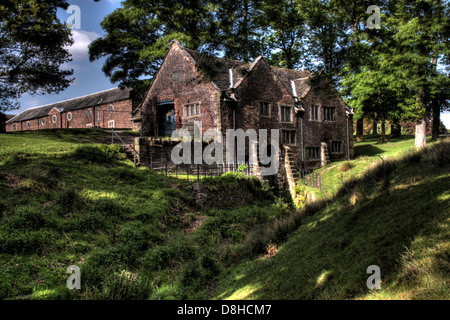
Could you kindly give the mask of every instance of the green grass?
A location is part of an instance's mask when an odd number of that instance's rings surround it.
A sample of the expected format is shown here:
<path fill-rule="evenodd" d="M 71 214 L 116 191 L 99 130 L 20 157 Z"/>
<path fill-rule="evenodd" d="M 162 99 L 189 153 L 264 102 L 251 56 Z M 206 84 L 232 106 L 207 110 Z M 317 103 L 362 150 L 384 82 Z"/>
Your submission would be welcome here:
<path fill-rule="evenodd" d="M 352 178 L 347 177 L 343 186 L 329 186 L 329 200 L 318 204 L 314 210 L 307 210 L 295 224 L 300 227 L 290 235 L 288 242 L 267 246 L 268 253 L 251 259 L 246 259 L 234 265 L 221 275 L 213 298 L 218 299 L 449 299 L 450 253 L 449 239 L 450 197 L 450 142 L 434 145 L 420 152 L 407 153 L 412 143 L 407 137 L 389 145 L 370 145 L 370 141 L 359 145 L 358 155 L 353 167 L 346 172 L 352 174 Z M 369 276 L 366 271 L 371 264 L 381 268 L 381 290 L 369 290 L 365 284 Z M 385 160 L 375 164 L 376 155 L 382 156 Z M 370 166 L 363 166 L 365 157 Z"/>
<path fill-rule="evenodd" d="M 0 299 L 320 299 L 448 299 L 449 253 L 449 184 L 448 149 L 431 148 L 416 154 L 408 153 L 414 141 L 407 136 L 380 146 L 375 139 L 356 144 L 356 159 L 348 163 L 333 164 L 323 173 L 326 190 L 316 195 L 329 200 L 309 205 L 297 213 L 287 194 L 275 196 L 268 187 L 255 178 L 248 178 L 237 172 L 202 180 L 211 201 L 203 210 L 196 203 L 192 185 L 196 181 L 164 176 L 146 168 L 137 168 L 114 146 L 100 145 L 111 137 L 100 130 L 50 130 L 46 131 L 0 134 Z M 365 287 L 367 266 L 380 265 L 383 283 L 381 291 L 370 291 Z M 66 289 L 66 268 L 74 264 L 81 268 L 82 290 Z"/>
<path fill-rule="evenodd" d="M 323 168 L 316 170 L 321 172 L 323 182 L 322 189 L 324 196 L 332 196 L 336 193 L 343 182 L 361 176 L 368 167 L 375 165 L 380 162 L 385 158 L 395 157 L 404 153 L 414 151 L 414 136 L 402 136 L 394 138 L 389 138 L 387 143 L 379 143 L 379 135 L 364 136 L 365 140 L 360 142 L 355 142 L 354 151 L 355 160 L 347 161 L 333 162 Z"/>
<path fill-rule="evenodd" d="M 230 241 L 238 241 L 255 222 L 254 217 L 241 217 L 239 212 L 257 212 L 264 207 L 261 219 L 269 219 L 276 215 L 278 206 L 271 210 L 274 198 L 269 191 L 261 192 L 255 180 L 232 174 L 222 178 L 205 179 L 205 187 L 212 192 L 221 186 L 221 190 L 226 190 L 228 199 L 223 200 L 224 205 L 230 203 L 229 198 L 236 196 L 235 204 L 218 214 L 214 206 L 202 212 L 197 205 L 192 188 L 193 181 L 164 176 L 146 168 L 135 168 L 130 160 L 126 159 L 118 146 L 108 146 L 98 143 L 109 139 L 109 134 L 99 130 L 50 130 L 46 131 L 0 134 L 0 261 L 0 299 L 136 299 L 207 296 L 206 287 L 221 266 L 220 257 Z M 73 291 L 66 288 L 66 269 L 71 265 L 80 266 L 82 274 L 82 289 Z M 220 220 L 222 229 L 209 234 L 209 226 L 213 226 Z M 234 219 L 224 219 L 230 211 Z M 237 213 L 233 213 L 237 205 L 242 206 Z M 238 226 L 240 232 L 233 232 L 233 226 Z"/>

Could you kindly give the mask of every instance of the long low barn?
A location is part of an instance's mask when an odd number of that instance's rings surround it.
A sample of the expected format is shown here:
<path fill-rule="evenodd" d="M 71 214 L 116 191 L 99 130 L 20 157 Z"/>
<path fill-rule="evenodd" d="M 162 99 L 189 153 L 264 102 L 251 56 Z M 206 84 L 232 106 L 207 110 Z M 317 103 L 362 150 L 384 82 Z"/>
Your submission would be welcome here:
<path fill-rule="evenodd" d="M 36 130 L 62 128 L 106 128 L 133 129 L 132 113 L 140 102 L 132 98 L 132 89 L 128 88 L 123 89 L 117 88 L 111 89 L 55 103 L 28 109 L 16 116 L 6 122 L 6 131 L 13 131 Z"/>

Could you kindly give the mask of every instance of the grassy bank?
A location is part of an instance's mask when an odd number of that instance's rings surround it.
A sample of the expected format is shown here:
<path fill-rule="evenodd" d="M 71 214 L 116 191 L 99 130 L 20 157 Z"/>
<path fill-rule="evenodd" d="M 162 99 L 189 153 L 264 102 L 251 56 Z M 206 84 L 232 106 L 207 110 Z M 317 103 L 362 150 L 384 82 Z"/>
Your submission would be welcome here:
<path fill-rule="evenodd" d="M 165 177 L 146 168 L 137 168 L 121 153 L 118 146 L 108 146 L 98 143 L 110 137 L 101 130 L 51 130 L 0 135 L 0 268 L 0 299 L 143 299 L 208 297 L 212 279 L 225 267 L 223 262 L 229 259 L 227 249 L 231 243 L 238 242 L 253 225 L 264 222 L 284 213 L 288 205 L 277 202 L 270 190 L 262 190 L 260 182 L 237 174 L 229 174 L 219 178 L 204 180 L 208 193 L 227 193 L 227 198 L 202 211 L 196 204 L 191 181 Z M 66 288 L 67 269 L 71 264 L 81 267 L 82 289 L 72 291 Z"/>
<path fill-rule="evenodd" d="M 449 237 L 450 199 L 450 142 L 442 142 L 419 152 L 410 150 L 411 139 L 400 140 L 390 145 L 372 145 L 369 141 L 356 146 L 355 151 L 359 153 L 357 159 L 351 161 L 345 178 L 335 183 L 328 181 L 328 199 L 310 206 L 295 223 L 299 227 L 290 236 L 287 242 L 272 247 L 270 252 L 255 259 L 249 259 L 237 264 L 222 274 L 219 286 L 214 295 L 214 299 L 449 299 L 450 256 Z M 381 290 L 368 290 L 366 283 L 368 278 L 367 267 L 377 265 L 381 270 Z M 339 176 L 341 163 L 330 167 L 325 177 Z"/>
<path fill-rule="evenodd" d="M 441 143 L 419 152 L 412 152 L 412 137 L 404 137 L 379 146 L 375 139 L 356 144 L 356 160 L 332 164 L 323 171 L 324 190 L 317 195 L 323 199 L 296 212 L 287 195 L 276 197 L 267 185 L 238 173 L 229 173 L 217 178 L 207 178 L 203 181 L 209 200 L 206 207 L 200 208 L 196 203 L 191 181 L 164 176 L 146 168 L 135 168 L 116 146 L 101 145 L 110 135 L 100 130 L 48 131 L 0 134 L 0 299 L 381 299 L 448 299 L 449 273 L 449 142 Z M 381 291 L 371 291 L 366 288 L 367 268 L 372 264 L 381 268 L 382 286 Z M 71 264 L 81 267 L 82 290 L 70 290 L 66 288 L 67 269 Z"/>

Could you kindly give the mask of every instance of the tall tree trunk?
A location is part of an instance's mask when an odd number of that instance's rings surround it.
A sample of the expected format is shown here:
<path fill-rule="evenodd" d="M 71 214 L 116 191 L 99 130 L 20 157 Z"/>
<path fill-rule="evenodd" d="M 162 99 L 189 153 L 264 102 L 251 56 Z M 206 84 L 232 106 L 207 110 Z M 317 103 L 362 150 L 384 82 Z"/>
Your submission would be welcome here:
<path fill-rule="evenodd" d="M 378 134 L 377 125 L 377 119 L 375 118 L 373 119 L 372 130 L 372 134 L 374 135 Z"/>
<path fill-rule="evenodd" d="M 363 122 L 363 118 L 359 118 L 361 119 L 357 119 L 356 124 L 356 140 L 358 141 L 362 141 L 364 140 L 363 135 L 364 126 Z"/>
<path fill-rule="evenodd" d="M 416 102 L 419 109 L 419 110 L 423 111 L 423 113 L 422 118 L 419 123 L 416 123 L 415 138 L 415 147 L 418 149 L 425 147 L 426 147 L 426 129 L 427 125 L 425 109 L 424 103 L 424 99 L 425 93 L 423 89 L 420 89 L 417 95 Z"/>
<path fill-rule="evenodd" d="M 244 49 L 243 47 L 244 53 L 244 62 L 248 63 L 249 61 L 249 45 L 248 26 L 248 21 L 249 7 L 248 0 L 244 0 L 243 25 L 243 30 L 244 44 L 243 42 Z"/>
<path fill-rule="evenodd" d="M 398 120 L 394 120 L 392 124 L 391 125 L 391 134 L 394 138 L 395 137 L 401 136 L 401 128 L 400 124 Z"/>
<path fill-rule="evenodd" d="M 440 117 L 440 106 L 439 101 L 440 100 L 435 97 L 433 97 L 432 102 L 432 115 L 433 119 L 432 126 L 432 140 L 437 140 L 439 137 Z M 432 60 L 432 64 L 436 69 L 437 67 L 437 58 L 435 55 Z"/>
<path fill-rule="evenodd" d="M 381 121 L 381 141 L 379 142 L 383 143 L 387 142 L 386 135 L 385 120 L 382 116 Z"/>
<path fill-rule="evenodd" d="M 440 108 L 439 104 L 435 101 L 434 101 L 432 109 L 433 114 L 432 131 L 432 140 L 436 140 L 439 138 L 440 124 Z"/>

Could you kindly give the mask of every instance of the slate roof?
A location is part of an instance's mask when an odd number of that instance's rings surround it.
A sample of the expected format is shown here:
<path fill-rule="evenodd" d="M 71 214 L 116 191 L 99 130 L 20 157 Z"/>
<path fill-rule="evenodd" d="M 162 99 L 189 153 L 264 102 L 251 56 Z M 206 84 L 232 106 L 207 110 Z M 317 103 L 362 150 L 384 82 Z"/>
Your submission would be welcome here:
<path fill-rule="evenodd" d="M 192 58 L 198 69 L 204 73 L 206 77 L 210 79 L 220 90 L 227 90 L 230 86 L 229 69 L 232 69 L 233 83 L 233 87 L 236 88 L 242 81 L 245 76 L 256 64 L 261 58 L 260 56 L 251 63 L 246 63 L 241 61 L 217 57 L 215 56 L 185 48 L 179 44 L 180 48 Z M 271 68 L 280 81 L 287 90 L 292 94 L 291 80 L 295 82 L 296 96 L 300 98 L 305 96 L 309 92 L 310 88 L 308 79 L 310 75 L 309 71 L 304 71 L 274 67 L 271 66 Z"/>
<path fill-rule="evenodd" d="M 44 117 L 54 108 L 64 112 L 76 110 L 85 108 L 101 104 L 110 103 L 117 101 L 128 99 L 130 98 L 131 88 L 120 89 L 119 87 L 84 96 L 71 99 L 38 107 L 28 109 L 18 115 L 7 121 L 8 123 L 12 123 Z"/>

